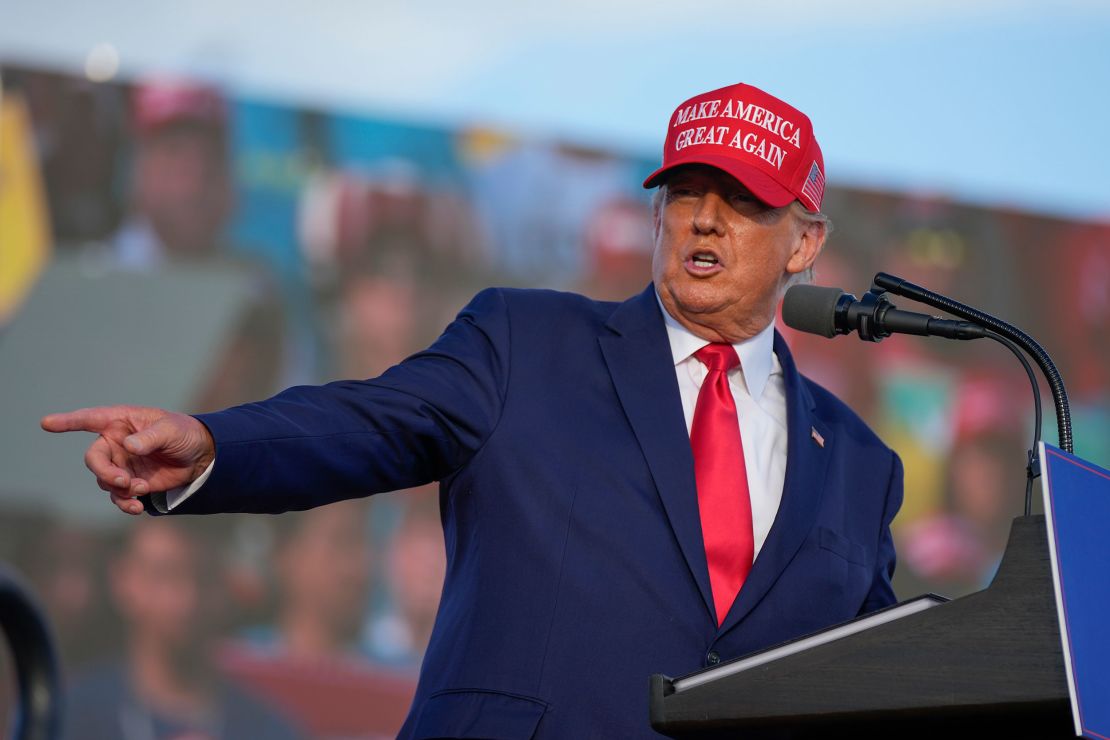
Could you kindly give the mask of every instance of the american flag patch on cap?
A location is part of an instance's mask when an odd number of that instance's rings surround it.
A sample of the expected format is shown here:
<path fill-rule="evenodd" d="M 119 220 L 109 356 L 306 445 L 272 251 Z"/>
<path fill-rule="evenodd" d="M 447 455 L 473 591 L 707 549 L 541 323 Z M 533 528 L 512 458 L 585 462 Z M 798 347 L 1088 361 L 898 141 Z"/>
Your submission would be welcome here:
<path fill-rule="evenodd" d="M 818 164 L 814 161 L 804 184 L 801 189 L 801 194 L 805 195 L 810 201 L 813 210 L 819 210 L 821 205 L 825 183 L 825 179 Z"/>

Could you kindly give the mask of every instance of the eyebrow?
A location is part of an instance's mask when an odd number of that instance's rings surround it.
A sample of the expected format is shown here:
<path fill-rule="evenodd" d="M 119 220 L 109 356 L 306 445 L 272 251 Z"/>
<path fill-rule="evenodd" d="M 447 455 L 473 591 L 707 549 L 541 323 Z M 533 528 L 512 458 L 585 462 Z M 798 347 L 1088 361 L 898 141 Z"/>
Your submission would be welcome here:
<path fill-rule="evenodd" d="M 720 188 L 727 194 L 737 193 L 751 197 L 762 203 L 754 192 L 737 179 L 723 172 L 717 173 L 710 169 L 690 171 L 675 174 L 667 184 L 669 189 L 676 187 L 698 183 L 709 182 Z"/>

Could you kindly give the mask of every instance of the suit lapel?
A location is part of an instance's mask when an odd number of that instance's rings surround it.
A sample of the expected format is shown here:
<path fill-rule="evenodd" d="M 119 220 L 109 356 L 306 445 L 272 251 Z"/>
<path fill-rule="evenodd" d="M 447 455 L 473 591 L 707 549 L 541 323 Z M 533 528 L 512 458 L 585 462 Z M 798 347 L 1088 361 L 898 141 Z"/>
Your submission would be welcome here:
<path fill-rule="evenodd" d="M 644 454 L 670 524 L 692 575 L 696 582 L 709 615 L 714 614 L 699 516 L 692 453 L 685 424 L 670 345 L 653 287 L 649 285 L 644 292 L 619 306 L 606 325 L 613 332 L 599 337 L 599 343 L 620 401 Z"/>
<path fill-rule="evenodd" d="M 787 426 L 788 432 L 787 461 L 782 500 L 776 518 L 744 584 L 721 628 L 722 633 L 735 626 L 763 599 L 797 551 L 814 525 L 823 491 L 825 473 L 835 441 L 834 434 L 813 415 L 813 399 L 798 373 L 786 344 L 776 331 L 774 348 L 783 370 L 787 410 Z M 819 445 L 812 432 L 817 431 L 823 442 Z"/>

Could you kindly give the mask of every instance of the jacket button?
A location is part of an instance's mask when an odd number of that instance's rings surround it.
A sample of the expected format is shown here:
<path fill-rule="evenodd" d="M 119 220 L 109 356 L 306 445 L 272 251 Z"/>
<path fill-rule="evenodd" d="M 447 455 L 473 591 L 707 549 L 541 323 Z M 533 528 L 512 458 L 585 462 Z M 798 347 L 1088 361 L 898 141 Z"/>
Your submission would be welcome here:
<path fill-rule="evenodd" d="M 718 653 L 714 651 L 709 651 L 706 657 L 706 663 L 710 666 L 719 664 L 722 661 Z"/>

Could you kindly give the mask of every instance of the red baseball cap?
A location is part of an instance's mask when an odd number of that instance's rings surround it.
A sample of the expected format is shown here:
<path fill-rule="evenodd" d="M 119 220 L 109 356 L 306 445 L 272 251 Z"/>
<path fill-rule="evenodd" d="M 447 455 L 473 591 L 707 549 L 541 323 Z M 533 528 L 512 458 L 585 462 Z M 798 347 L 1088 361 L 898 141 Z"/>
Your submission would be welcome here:
<path fill-rule="evenodd" d="M 646 189 L 660 184 L 665 173 L 680 165 L 703 164 L 718 168 L 733 176 L 763 202 L 772 207 L 783 207 L 797 198 L 810 211 L 820 211 L 825 181 L 823 158 L 808 117 L 797 109 L 753 86 L 740 83 L 693 97 L 681 104 L 671 117 L 663 153 L 663 164 L 643 182 Z"/>
<path fill-rule="evenodd" d="M 185 79 L 167 77 L 147 80 L 138 85 L 133 94 L 134 117 L 136 126 L 141 133 L 154 132 L 169 124 L 180 123 L 193 123 L 219 129 L 224 128 L 227 122 L 227 106 L 221 93 L 213 86 Z"/>

